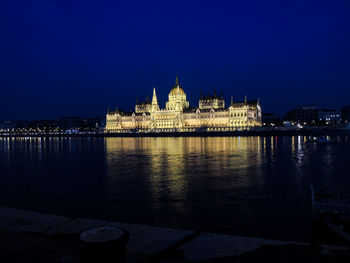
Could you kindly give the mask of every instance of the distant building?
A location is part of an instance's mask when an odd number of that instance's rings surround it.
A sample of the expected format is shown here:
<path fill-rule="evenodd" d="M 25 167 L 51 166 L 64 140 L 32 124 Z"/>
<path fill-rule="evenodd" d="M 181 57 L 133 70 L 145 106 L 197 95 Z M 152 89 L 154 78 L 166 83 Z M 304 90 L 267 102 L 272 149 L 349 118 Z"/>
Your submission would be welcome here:
<path fill-rule="evenodd" d="M 157 98 L 155 88 L 153 90 L 153 94 L 152 101 L 147 100 L 135 106 L 135 112 L 124 112 L 120 110 L 112 111 L 108 110 L 106 117 L 106 132 L 127 132 L 131 130 L 164 132 L 175 131 L 191 131 L 204 129 L 210 131 L 221 131 L 239 129 L 245 129 L 252 127 L 261 126 L 261 107 L 258 100 L 249 101 L 245 98 L 244 102 L 234 102 L 231 97 L 231 105 L 225 108 L 225 103 L 222 96 L 218 97 L 214 92 L 213 96 L 200 97 L 198 108 L 191 108 L 186 98 L 186 94 L 176 78 L 175 84 L 168 95 L 168 100 L 164 109 L 160 109 Z"/>
<path fill-rule="evenodd" d="M 57 121 L 55 120 L 34 120 L 36 121 L 31 121 L 29 124 L 29 130 L 35 130 L 45 132 L 51 132 L 57 130 Z"/>
<path fill-rule="evenodd" d="M 29 123 L 28 121 L 18 120 L 8 120 L 4 121 L 0 121 L 0 131 L 9 131 L 23 129 L 27 129 L 29 125 Z"/>
<path fill-rule="evenodd" d="M 16 129 L 17 126 L 16 121 L 11 120 L 7 120 L 5 121 L 1 121 L 0 124 L 0 130 L 3 131 L 9 131 L 13 129 Z"/>
<path fill-rule="evenodd" d="M 63 117 L 63 118 L 48 120 L 36 120 L 30 121 L 14 120 L 0 121 L 0 132 L 35 132 L 33 131 L 47 132 L 72 131 L 103 131 L 106 125 L 106 121 L 104 117 L 89 118 L 73 117 Z"/>
<path fill-rule="evenodd" d="M 285 119 L 287 121 L 292 121 L 297 122 L 303 125 L 316 125 L 318 122 L 318 115 L 319 109 L 314 105 L 309 105 L 307 106 L 302 106 L 297 108 L 290 111 L 286 114 Z"/>
<path fill-rule="evenodd" d="M 274 117 L 276 116 L 272 113 L 263 113 L 262 116 L 262 125 L 265 126 L 278 126 L 282 124 L 282 122 L 280 118 Z"/>
<path fill-rule="evenodd" d="M 105 119 L 101 117 L 92 118 L 72 117 L 64 117 L 59 119 L 58 118 L 57 125 L 62 131 L 70 130 L 85 131 L 83 130 L 88 131 L 99 130 L 104 129 L 105 125 Z"/>
<path fill-rule="evenodd" d="M 64 131 L 69 130 L 77 130 L 84 129 L 87 125 L 87 121 L 80 117 L 75 117 L 64 117 L 60 118 L 57 120 L 57 124 L 60 129 Z"/>
<path fill-rule="evenodd" d="M 342 119 L 343 124 L 347 126 L 350 126 L 350 105 L 346 106 L 344 106 L 341 111 Z"/>
<path fill-rule="evenodd" d="M 337 125 L 341 124 L 341 119 L 342 121 L 341 115 L 341 111 L 339 110 L 321 109 L 318 113 L 318 121 L 320 125 Z"/>
<path fill-rule="evenodd" d="M 94 118 L 90 118 L 86 120 L 88 120 L 88 128 L 91 130 L 103 130 L 105 128 L 106 122 L 104 117 L 98 117 Z"/>

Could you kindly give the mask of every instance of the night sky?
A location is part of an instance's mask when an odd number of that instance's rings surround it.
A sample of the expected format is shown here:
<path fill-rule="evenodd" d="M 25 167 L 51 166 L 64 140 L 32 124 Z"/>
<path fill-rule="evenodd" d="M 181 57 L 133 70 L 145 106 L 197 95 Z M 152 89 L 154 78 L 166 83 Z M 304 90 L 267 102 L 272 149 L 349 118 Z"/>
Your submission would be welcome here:
<path fill-rule="evenodd" d="M 201 89 L 204 94 L 222 91 L 228 105 L 232 94 L 235 100 L 243 100 L 246 93 L 249 100 L 259 98 L 264 112 L 273 112 L 280 116 L 293 107 L 313 103 L 320 107 L 339 108 L 350 103 L 350 1 L 260 1 L 119 1 L 19 1 L 0 1 L 0 120 L 13 119 L 27 120 L 68 116 L 96 117 L 104 115 L 108 108 L 134 109 L 137 96 L 142 99 L 156 87 L 160 108 L 164 107 L 169 91 L 174 84 L 176 73 L 192 107 L 197 106 Z"/>

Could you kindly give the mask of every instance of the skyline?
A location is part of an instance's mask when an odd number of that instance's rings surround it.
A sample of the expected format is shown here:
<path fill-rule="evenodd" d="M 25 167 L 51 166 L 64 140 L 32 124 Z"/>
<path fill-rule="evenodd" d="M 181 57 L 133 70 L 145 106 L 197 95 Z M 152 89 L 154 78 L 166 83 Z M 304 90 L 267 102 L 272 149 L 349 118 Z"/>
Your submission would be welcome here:
<path fill-rule="evenodd" d="M 165 3 L 154 1 L 146 3 L 76 1 L 72 3 L 55 1 L 51 2 L 39 1 L 32 3 L 0 2 L 0 22 L 9 26 L 0 28 L 0 85 L 1 89 L 0 120 L 13 119 L 31 120 L 36 119 L 50 119 L 65 116 L 84 116 L 91 117 L 105 115 L 108 108 L 118 107 L 127 111 L 134 108 L 138 95 L 140 102 L 156 88 L 159 102 L 163 107 L 177 74 L 192 106 L 197 107 L 200 93 L 223 92 L 227 106 L 231 96 L 238 100 L 259 98 L 264 112 L 272 112 L 279 116 L 298 106 L 312 104 L 327 108 L 339 108 L 349 104 L 350 38 L 348 27 L 350 19 L 346 14 L 350 11 L 350 2 L 338 1 L 334 3 L 316 1 L 285 3 L 274 1 L 234 3 L 224 1 L 215 4 L 204 1 L 174 1 Z"/>

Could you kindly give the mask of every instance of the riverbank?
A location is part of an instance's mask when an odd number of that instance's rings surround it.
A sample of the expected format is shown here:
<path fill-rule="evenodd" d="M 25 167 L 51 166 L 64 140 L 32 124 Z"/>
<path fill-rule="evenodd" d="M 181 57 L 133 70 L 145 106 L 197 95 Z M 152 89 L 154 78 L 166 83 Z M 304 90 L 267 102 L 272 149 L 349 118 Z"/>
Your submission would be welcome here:
<path fill-rule="evenodd" d="M 330 128 L 320 127 L 318 128 L 288 129 L 281 128 L 271 129 L 247 130 L 225 131 L 205 131 L 183 132 L 133 132 L 133 131 L 121 133 L 86 132 L 68 133 L 14 133 L 0 133 L 0 137 L 216 137 L 249 136 L 311 136 L 309 135 L 318 136 L 326 135 L 333 136 L 337 136 L 350 135 L 350 128 Z"/>
<path fill-rule="evenodd" d="M 120 227 L 129 232 L 130 236 L 126 252 L 127 262 L 250 262 L 264 261 L 275 262 L 347 262 L 350 256 L 349 249 L 346 247 L 282 241 L 248 237 L 244 237 L 187 230 L 169 228 L 103 220 L 76 218 L 71 218 L 3 207 L 0 207 L 0 262 L 80 262 L 79 255 L 79 233 L 91 228 L 109 225 Z"/>

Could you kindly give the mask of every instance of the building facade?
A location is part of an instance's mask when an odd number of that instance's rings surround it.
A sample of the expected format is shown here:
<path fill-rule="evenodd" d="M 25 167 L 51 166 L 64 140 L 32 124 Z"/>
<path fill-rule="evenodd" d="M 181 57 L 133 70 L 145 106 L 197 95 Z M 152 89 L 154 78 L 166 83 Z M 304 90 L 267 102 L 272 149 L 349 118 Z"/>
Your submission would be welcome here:
<path fill-rule="evenodd" d="M 249 101 L 245 98 L 244 102 L 238 102 L 234 103 L 231 97 L 230 107 L 225 107 L 225 103 L 222 96 L 212 96 L 200 97 L 198 108 L 191 108 L 186 98 L 186 94 L 176 78 L 176 81 L 168 96 L 168 100 L 164 109 L 160 109 L 154 87 L 152 101 L 147 100 L 141 103 L 137 103 L 135 107 L 135 112 L 124 112 L 119 110 L 109 111 L 106 116 L 106 132 L 128 132 L 133 131 L 146 132 L 205 131 L 226 131 L 242 129 L 247 129 L 254 127 L 261 126 L 261 118 L 262 114 L 259 100 Z"/>
<path fill-rule="evenodd" d="M 342 121 L 341 115 L 341 111 L 339 110 L 325 109 L 321 109 L 318 113 L 318 120 L 320 125 L 340 125 Z"/>
<path fill-rule="evenodd" d="M 293 121 L 298 123 L 302 125 L 317 125 L 318 121 L 318 115 L 319 109 L 314 105 L 305 105 L 307 106 L 302 106 L 297 108 L 290 111 L 286 114 L 285 119 L 287 121 Z"/>
<path fill-rule="evenodd" d="M 347 127 L 350 127 L 350 105 L 346 105 L 348 106 L 344 106 L 341 111 L 342 119 L 343 124 Z"/>

